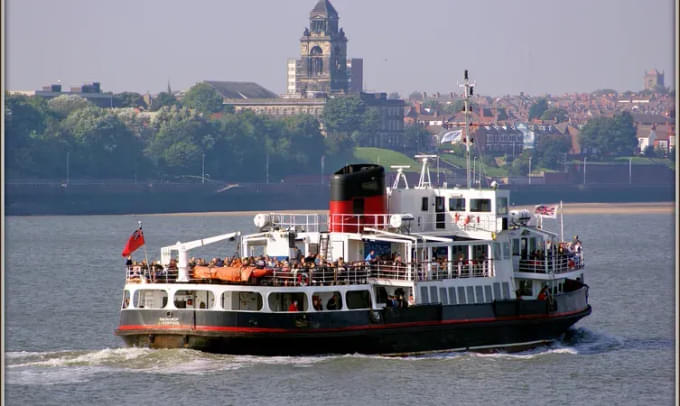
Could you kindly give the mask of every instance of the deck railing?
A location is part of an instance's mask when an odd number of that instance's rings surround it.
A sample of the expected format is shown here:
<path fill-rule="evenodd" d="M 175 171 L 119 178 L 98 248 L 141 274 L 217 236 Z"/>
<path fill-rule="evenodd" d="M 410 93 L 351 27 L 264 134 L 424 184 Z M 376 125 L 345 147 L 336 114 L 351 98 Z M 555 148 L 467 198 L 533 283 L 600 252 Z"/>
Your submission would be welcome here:
<path fill-rule="evenodd" d="M 450 264 L 446 261 L 421 262 L 409 264 L 404 263 L 396 264 L 383 262 L 354 264 L 330 265 L 309 267 L 301 266 L 297 268 L 265 268 L 272 270 L 269 274 L 260 278 L 251 278 L 247 281 L 239 282 L 229 282 L 216 279 L 195 279 L 190 271 L 190 283 L 238 284 L 277 286 L 306 286 L 311 285 L 322 286 L 366 283 L 370 278 L 409 281 L 419 281 L 440 280 L 456 278 L 489 277 L 495 275 L 494 262 L 490 258 L 482 261 L 455 261 Z M 178 270 L 174 269 L 161 269 L 151 270 L 135 267 L 126 269 L 126 282 L 131 283 L 177 283 Z"/>
<path fill-rule="evenodd" d="M 581 254 L 575 254 L 570 256 L 566 255 L 549 256 L 542 259 L 531 259 L 527 260 L 521 259 L 519 262 L 518 272 L 539 273 L 552 273 L 556 274 L 569 272 L 584 268 L 585 265 Z"/>

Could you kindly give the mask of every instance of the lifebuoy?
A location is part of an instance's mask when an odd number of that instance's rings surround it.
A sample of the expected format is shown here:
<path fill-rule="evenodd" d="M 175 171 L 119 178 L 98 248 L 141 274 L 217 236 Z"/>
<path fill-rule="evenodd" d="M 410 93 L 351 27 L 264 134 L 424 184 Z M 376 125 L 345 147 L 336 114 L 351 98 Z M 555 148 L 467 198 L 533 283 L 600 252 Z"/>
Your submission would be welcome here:
<path fill-rule="evenodd" d="M 464 224 L 465 222 L 465 225 L 469 224 L 470 220 L 470 216 L 466 216 L 465 220 Z"/>
<path fill-rule="evenodd" d="M 455 222 L 458 223 L 460 218 L 460 214 L 458 213 L 456 213 L 454 217 L 455 218 Z"/>
<path fill-rule="evenodd" d="M 302 286 L 306 286 L 307 284 L 308 279 L 307 274 L 303 273 L 299 273 L 297 276 L 297 279 L 298 285 Z"/>
<path fill-rule="evenodd" d="M 478 224 L 479 222 L 480 224 L 480 218 L 478 215 L 476 219 Z"/>

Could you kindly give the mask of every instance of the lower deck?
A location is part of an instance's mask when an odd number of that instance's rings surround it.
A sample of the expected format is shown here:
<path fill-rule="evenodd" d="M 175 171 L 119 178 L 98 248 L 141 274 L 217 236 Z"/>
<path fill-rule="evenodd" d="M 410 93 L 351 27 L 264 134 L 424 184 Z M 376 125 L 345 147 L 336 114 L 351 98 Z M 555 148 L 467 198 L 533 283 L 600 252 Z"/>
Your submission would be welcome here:
<path fill-rule="evenodd" d="M 121 321 L 117 333 L 130 345 L 164 348 L 186 347 L 215 352 L 269 354 L 330 353 L 336 352 L 391 353 L 486 346 L 501 346 L 555 339 L 574 323 L 591 312 L 587 301 L 587 287 L 583 286 L 576 290 L 555 296 L 552 300 L 501 300 L 490 303 L 461 305 L 426 304 L 402 307 L 386 307 L 379 309 L 338 310 L 325 312 L 294 312 L 272 313 L 233 311 L 204 311 L 189 309 L 169 311 L 159 310 L 129 309 L 121 311 Z"/>

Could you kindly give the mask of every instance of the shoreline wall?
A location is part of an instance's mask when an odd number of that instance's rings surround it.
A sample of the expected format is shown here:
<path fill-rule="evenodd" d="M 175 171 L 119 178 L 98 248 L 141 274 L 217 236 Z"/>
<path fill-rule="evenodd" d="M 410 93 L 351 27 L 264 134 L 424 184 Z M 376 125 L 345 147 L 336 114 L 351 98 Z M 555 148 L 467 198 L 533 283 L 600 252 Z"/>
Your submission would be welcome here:
<path fill-rule="evenodd" d="M 328 208 L 329 184 L 247 184 L 241 185 L 197 184 L 73 184 L 43 183 L 39 184 L 5 184 L 5 214 L 10 215 L 52 215 L 173 213 L 252 210 L 266 211 L 285 210 L 324 210 Z M 566 203 L 669 202 L 675 199 L 675 184 L 606 184 L 566 185 L 542 184 L 538 185 L 501 185 L 502 188 L 511 190 L 511 206 L 545 203 L 555 203 L 561 200 Z"/>

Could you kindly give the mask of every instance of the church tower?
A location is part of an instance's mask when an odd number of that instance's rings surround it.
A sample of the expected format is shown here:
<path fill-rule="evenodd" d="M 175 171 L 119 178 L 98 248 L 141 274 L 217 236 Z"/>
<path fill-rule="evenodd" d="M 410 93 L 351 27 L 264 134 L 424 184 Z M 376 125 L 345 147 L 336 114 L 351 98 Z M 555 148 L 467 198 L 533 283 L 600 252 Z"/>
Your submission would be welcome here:
<path fill-rule="evenodd" d="M 310 26 L 306 28 L 300 41 L 301 58 L 296 61 L 295 72 L 295 89 L 304 97 L 319 97 L 332 93 L 346 93 L 348 89 L 347 56 L 347 39 L 343 30 L 339 28 L 339 16 L 329 0 L 319 0 L 310 13 Z"/>

